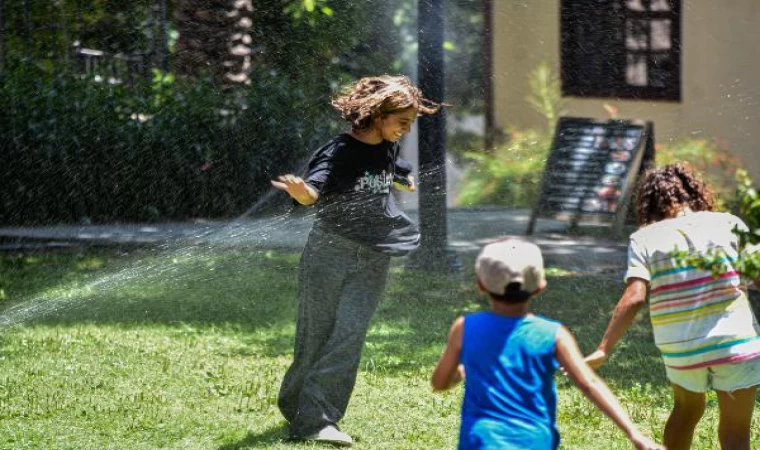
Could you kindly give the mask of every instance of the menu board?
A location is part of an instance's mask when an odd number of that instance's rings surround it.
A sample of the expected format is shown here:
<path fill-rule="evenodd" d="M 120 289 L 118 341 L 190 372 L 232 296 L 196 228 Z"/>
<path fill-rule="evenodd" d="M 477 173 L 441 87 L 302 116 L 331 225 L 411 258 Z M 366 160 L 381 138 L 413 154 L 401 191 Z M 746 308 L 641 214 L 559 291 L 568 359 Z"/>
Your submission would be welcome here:
<path fill-rule="evenodd" d="M 653 126 L 650 122 L 618 120 L 602 121 L 585 118 L 559 118 L 551 150 L 543 176 L 539 200 L 532 214 L 527 234 L 532 233 L 536 220 L 540 217 L 565 218 L 576 224 L 581 221 L 608 222 L 621 226 L 625 218 L 636 178 L 642 169 L 653 162 L 654 153 L 653 142 Z"/>

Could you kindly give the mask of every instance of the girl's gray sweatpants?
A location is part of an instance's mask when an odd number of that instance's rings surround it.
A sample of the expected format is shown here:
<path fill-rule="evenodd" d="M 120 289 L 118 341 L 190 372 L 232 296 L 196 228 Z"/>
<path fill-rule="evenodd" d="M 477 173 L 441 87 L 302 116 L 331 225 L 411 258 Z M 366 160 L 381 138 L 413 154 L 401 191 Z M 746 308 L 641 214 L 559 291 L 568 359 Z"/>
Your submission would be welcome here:
<path fill-rule="evenodd" d="M 284 378 L 280 389 L 278 405 L 283 415 L 290 423 L 291 437 L 303 437 L 316 432 L 327 425 L 335 425 L 344 415 L 354 386 L 369 323 L 383 293 L 387 279 L 390 257 L 369 247 L 314 226 L 300 260 L 298 296 L 299 301 L 293 361 Z"/>

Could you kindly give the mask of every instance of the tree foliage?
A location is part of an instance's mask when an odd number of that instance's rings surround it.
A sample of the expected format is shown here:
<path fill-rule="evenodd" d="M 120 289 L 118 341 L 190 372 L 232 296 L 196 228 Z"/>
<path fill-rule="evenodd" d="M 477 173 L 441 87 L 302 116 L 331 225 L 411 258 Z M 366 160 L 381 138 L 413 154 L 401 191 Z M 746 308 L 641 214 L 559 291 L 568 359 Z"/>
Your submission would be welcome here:
<path fill-rule="evenodd" d="M 249 31 L 251 54 L 250 83 L 232 97 L 209 80 L 210 71 L 198 70 L 187 76 L 155 71 L 131 84 L 112 74 L 78 72 L 67 61 L 72 43 L 113 54 L 151 53 L 159 45 L 157 0 L 85 0 L 5 2 L 5 65 L 0 77 L 0 119 L 4 132 L 0 134 L 0 167 L 0 222 L 10 224 L 73 222 L 84 218 L 98 222 L 113 220 L 162 220 L 195 217 L 228 217 L 242 212 L 269 188 L 268 178 L 283 170 L 294 170 L 312 148 L 343 125 L 329 106 L 329 98 L 338 86 L 356 77 L 384 73 L 414 74 L 416 67 L 416 0 L 252 0 L 252 26 Z M 478 32 L 482 24 L 477 0 L 458 0 L 447 4 L 446 50 L 448 98 L 458 112 L 478 108 L 481 64 Z M 194 20 L 170 13 L 184 5 L 201 3 L 208 12 L 227 0 L 167 0 L 169 58 L 177 58 L 177 20 Z M 204 64 L 225 64 L 225 60 L 209 58 Z"/>
<path fill-rule="evenodd" d="M 72 45 L 77 41 L 83 46 L 97 49 L 112 53 L 133 53 L 150 49 L 150 44 L 154 34 L 154 21 L 153 0 L 135 0 L 127 2 L 112 0 L 70 0 L 48 1 L 31 0 L 3 2 L 4 9 L 5 31 L 4 35 L 6 51 L 11 63 L 16 63 L 22 60 L 61 62 Z"/>

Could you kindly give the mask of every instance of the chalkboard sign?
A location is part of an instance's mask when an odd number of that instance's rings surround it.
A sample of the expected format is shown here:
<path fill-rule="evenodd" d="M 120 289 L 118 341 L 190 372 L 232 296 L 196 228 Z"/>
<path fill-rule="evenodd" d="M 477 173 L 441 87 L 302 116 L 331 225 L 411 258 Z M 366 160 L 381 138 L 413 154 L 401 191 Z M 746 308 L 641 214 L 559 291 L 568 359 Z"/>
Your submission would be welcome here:
<path fill-rule="evenodd" d="M 539 198 L 530 218 L 527 233 L 532 234 L 537 219 L 541 217 L 568 220 L 575 226 L 580 222 L 611 223 L 619 233 L 625 222 L 635 181 L 640 172 L 654 161 L 653 123 L 634 120 L 617 120 L 603 121 L 586 118 L 564 118 L 559 119 L 546 167 L 543 174 Z"/>

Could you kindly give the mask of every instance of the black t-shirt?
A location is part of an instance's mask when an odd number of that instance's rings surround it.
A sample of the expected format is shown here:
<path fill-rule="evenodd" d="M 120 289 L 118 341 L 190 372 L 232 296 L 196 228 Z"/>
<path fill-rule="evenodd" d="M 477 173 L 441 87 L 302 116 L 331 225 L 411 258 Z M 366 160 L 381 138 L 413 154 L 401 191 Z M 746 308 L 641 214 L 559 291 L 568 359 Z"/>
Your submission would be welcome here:
<path fill-rule="evenodd" d="M 398 169 L 397 164 L 401 165 L 401 172 L 408 173 L 408 163 L 398 158 L 399 144 L 387 141 L 374 145 L 366 144 L 346 134 L 340 134 L 317 150 L 310 161 L 305 181 L 317 191 L 320 197 L 317 203 L 316 225 L 391 255 L 403 255 L 418 247 L 420 239 L 419 229 L 397 206 L 390 190 Z"/>

